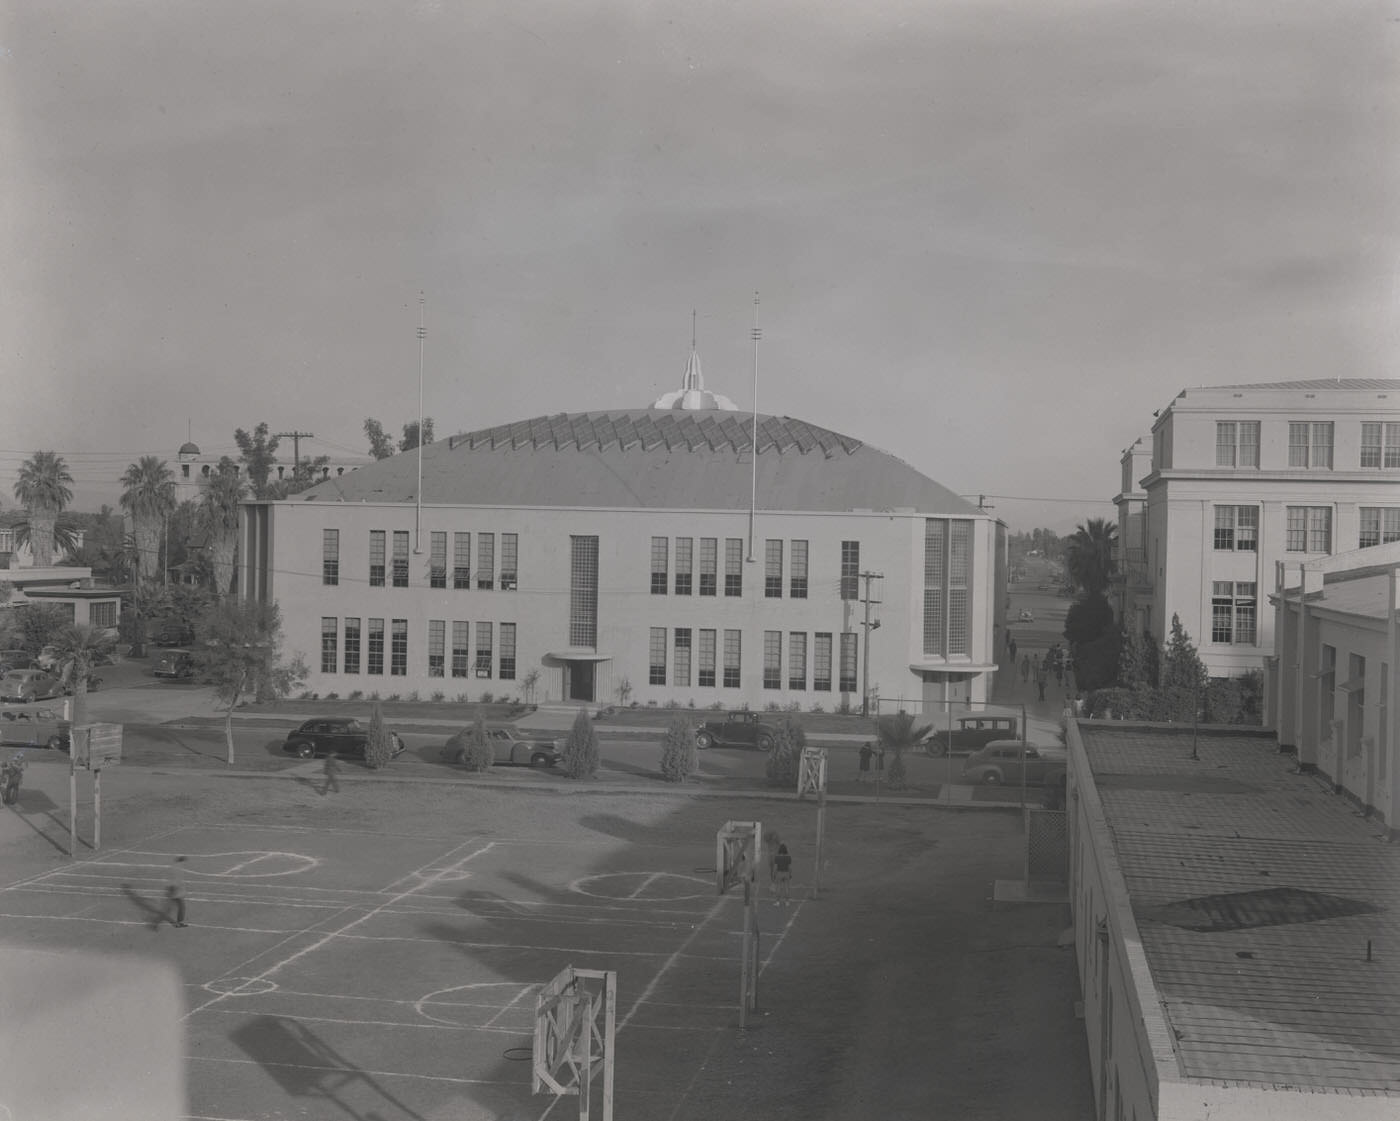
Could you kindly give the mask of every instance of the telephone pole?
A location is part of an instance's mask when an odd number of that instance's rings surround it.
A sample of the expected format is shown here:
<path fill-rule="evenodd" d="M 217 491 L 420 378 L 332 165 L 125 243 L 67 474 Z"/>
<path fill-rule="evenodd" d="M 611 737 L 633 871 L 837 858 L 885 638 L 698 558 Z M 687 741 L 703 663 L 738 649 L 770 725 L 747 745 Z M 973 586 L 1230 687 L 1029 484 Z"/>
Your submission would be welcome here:
<path fill-rule="evenodd" d="M 878 618 L 872 619 L 872 607 L 880 605 L 881 600 L 872 598 L 872 581 L 884 578 L 882 573 L 866 571 L 859 574 L 860 579 L 865 580 L 865 589 L 863 598 L 864 610 L 863 626 L 864 630 L 864 651 L 862 661 L 863 674 L 862 695 L 862 716 L 867 718 L 870 714 L 869 657 L 871 632 L 882 624 Z"/>
<path fill-rule="evenodd" d="M 276 439 L 291 438 L 294 444 L 294 480 L 299 474 L 299 442 L 301 438 L 315 438 L 313 433 L 297 431 L 290 432 L 282 432 L 274 434 Z"/>

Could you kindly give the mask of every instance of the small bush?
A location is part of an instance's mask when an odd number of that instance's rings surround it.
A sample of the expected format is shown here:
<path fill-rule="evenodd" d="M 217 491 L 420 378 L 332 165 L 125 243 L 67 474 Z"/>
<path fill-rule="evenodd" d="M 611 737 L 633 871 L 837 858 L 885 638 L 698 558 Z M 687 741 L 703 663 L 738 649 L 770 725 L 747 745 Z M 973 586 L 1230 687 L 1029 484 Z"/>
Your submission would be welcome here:
<path fill-rule="evenodd" d="M 652 708 L 658 708 L 658 703 L 655 699 L 651 699 L 646 702 L 647 707 Z"/>
<path fill-rule="evenodd" d="M 484 718 L 479 712 L 472 726 L 463 728 L 450 737 L 442 751 L 443 758 L 448 761 L 462 764 L 466 769 L 475 773 L 483 773 L 491 769 L 493 762 L 493 753 L 488 741 Z"/>
<path fill-rule="evenodd" d="M 368 694 L 367 700 L 378 703 L 381 699 L 378 691 L 373 691 Z"/>
<path fill-rule="evenodd" d="M 417 702 L 421 699 L 418 691 L 414 690 L 408 694 L 406 699 L 410 702 Z"/>
<path fill-rule="evenodd" d="M 676 699 L 668 699 L 665 703 L 665 707 L 668 709 L 676 709 L 682 707 Z"/>
<path fill-rule="evenodd" d="M 799 723 L 789 717 L 784 719 L 778 727 L 774 742 L 766 761 L 766 773 L 769 784 L 775 786 L 795 787 L 803 749 L 806 745 L 805 732 Z"/>
<path fill-rule="evenodd" d="M 716 701 L 708 706 L 707 706 L 710 711 L 725 711 L 725 706 L 722 701 Z"/>
<path fill-rule="evenodd" d="M 489 704 L 493 703 L 494 695 L 491 691 L 484 691 L 480 699 L 480 703 L 485 704 Z"/>
<path fill-rule="evenodd" d="M 693 711 L 697 706 L 695 700 L 692 698 L 687 701 L 687 707 Z"/>
<path fill-rule="evenodd" d="M 440 690 L 431 693 L 431 700 L 435 703 L 442 703 L 445 699 L 445 693 Z"/>
<path fill-rule="evenodd" d="M 384 724 L 381 709 L 376 703 L 372 711 L 365 753 L 366 766 L 373 771 L 386 767 L 392 757 L 393 742 Z"/>
<path fill-rule="evenodd" d="M 599 746 L 595 730 L 586 710 L 581 707 L 564 745 L 561 767 L 565 774 L 576 779 L 591 777 L 596 774 L 600 761 Z"/>
<path fill-rule="evenodd" d="M 661 755 L 661 770 L 664 778 L 672 782 L 683 782 L 698 770 L 699 761 L 694 729 L 690 721 L 683 717 L 678 717 L 671 720 L 667 728 Z"/>
<path fill-rule="evenodd" d="M 340 695 L 336 692 L 330 692 L 326 694 L 326 700 L 338 700 Z"/>
<path fill-rule="evenodd" d="M 823 706 L 819 701 L 811 705 L 809 712 L 815 714 L 819 714 L 824 713 L 825 710 Z"/>
<path fill-rule="evenodd" d="M 785 711 L 793 713 L 798 713 L 802 711 L 802 704 L 800 700 L 793 700 L 786 706 Z"/>
<path fill-rule="evenodd" d="M 454 700 L 454 703 L 465 705 L 469 703 L 469 700 L 467 692 L 462 692 L 457 694 Z"/>
<path fill-rule="evenodd" d="M 401 695 L 397 693 L 392 693 L 386 698 L 387 702 L 397 702 L 401 700 Z"/>
<path fill-rule="evenodd" d="M 362 699 L 363 694 L 361 690 L 355 689 L 348 696 L 348 700 L 355 701 Z"/>
<path fill-rule="evenodd" d="M 777 701 L 768 701 L 764 707 L 764 711 L 773 713 L 780 712 L 783 710 L 781 703 Z"/>

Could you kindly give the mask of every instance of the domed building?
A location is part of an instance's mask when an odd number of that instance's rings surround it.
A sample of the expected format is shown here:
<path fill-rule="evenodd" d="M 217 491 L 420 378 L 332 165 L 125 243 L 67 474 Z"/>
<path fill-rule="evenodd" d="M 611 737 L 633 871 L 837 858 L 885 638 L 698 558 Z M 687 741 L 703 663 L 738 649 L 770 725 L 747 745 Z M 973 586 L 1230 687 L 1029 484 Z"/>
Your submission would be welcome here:
<path fill-rule="evenodd" d="M 280 603 L 286 652 L 302 652 L 312 670 L 306 688 L 319 692 L 519 695 L 533 670 L 535 701 L 672 701 L 703 706 L 859 708 L 864 689 L 910 709 L 988 697 L 1000 636 L 996 607 L 1005 596 L 1004 526 L 907 464 L 859 439 L 786 416 L 745 414 L 704 388 L 694 351 L 681 388 L 645 408 L 539 416 L 438 440 L 423 449 L 421 466 L 412 452 L 376 462 L 287 499 L 245 505 L 239 590 L 246 596 Z"/>

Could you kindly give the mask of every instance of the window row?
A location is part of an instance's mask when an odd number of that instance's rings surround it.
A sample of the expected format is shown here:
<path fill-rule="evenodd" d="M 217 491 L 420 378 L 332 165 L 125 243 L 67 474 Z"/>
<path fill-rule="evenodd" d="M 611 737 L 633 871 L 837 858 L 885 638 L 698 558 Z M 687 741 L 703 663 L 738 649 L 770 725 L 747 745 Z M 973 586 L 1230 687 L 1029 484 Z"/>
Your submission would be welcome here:
<path fill-rule="evenodd" d="M 1333 468 L 1335 421 L 1289 421 L 1288 466 L 1300 468 Z M 1216 421 L 1216 467 L 1260 467 L 1260 421 Z M 1400 423 L 1380 422 L 1361 422 L 1359 466 L 1363 468 L 1400 468 Z"/>
<path fill-rule="evenodd" d="M 1286 510 L 1285 549 L 1289 552 L 1331 553 L 1332 544 L 1332 512 L 1330 507 L 1288 506 Z M 1214 509 L 1213 548 L 1218 551 L 1258 551 L 1260 511 L 1257 506 L 1216 505 Z M 1369 547 L 1400 540 L 1400 507 L 1360 507 L 1358 547 Z"/>
<path fill-rule="evenodd" d="M 716 596 L 718 592 L 718 538 L 698 538 L 698 552 L 694 537 L 678 537 L 673 540 L 663 536 L 651 537 L 650 556 L 650 592 L 654 595 L 687 595 Z M 765 541 L 764 594 L 766 598 L 782 598 L 784 594 L 784 559 L 787 558 L 787 594 L 789 598 L 807 599 L 809 589 L 808 556 L 809 541 L 769 539 Z M 724 594 L 728 597 L 743 596 L 744 544 L 742 538 L 725 538 L 724 543 Z M 859 542 L 843 542 L 841 554 L 841 599 L 857 599 L 857 576 L 859 568 Z"/>
<path fill-rule="evenodd" d="M 688 687 L 693 684 L 700 687 L 740 688 L 742 672 L 742 633 L 739 629 L 672 628 L 658 627 L 651 627 L 649 635 L 649 685 Z M 837 687 L 840 692 L 857 691 L 857 635 L 851 631 L 839 634 L 839 646 L 833 646 L 837 636 L 831 632 L 788 632 L 774 631 L 763 632 L 763 688 L 831 692 L 833 683 L 833 665 L 838 670 Z M 786 675 L 783 666 L 786 651 Z"/>
<path fill-rule="evenodd" d="M 462 590 L 473 587 L 472 558 L 472 534 L 468 531 L 451 533 L 451 565 L 449 569 L 449 532 L 432 530 L 429 535 L 427 587 Z M 500 591 L 516 590 L 518 577 L 518 534 L 501 533 L 498 559 L 496 533 L 477 533 L 475 587 L 481 590 L 493 590 L 499 584 Z M 410 587 L 409 531 L 370 530 L 369 534 L 368 583 L 371 587 L 385 587 L 387 577 L 394 588 Z M 323 529 L 322 585 L 335 586 L 340 583 L 340 530 Z"/>
<path fill-rule="evenodd" d="M 476 622 L 452 621 L 440 620 L 429 620 L 426 634 L 427 676 L 441 678 L 449 675 L 454 678 L 490 678 L 494 676 L 502 681 L 516 679 L 516 623 Z M 359 617 L 322 617 L 320 672 L 356 675 L 362 671 L 372 676 L 385 674 L 385 618 L 366 618 L 363 631 Z M 389 619 L 389 676 L 408 675 L 409 644 L 407 619 Z"/>

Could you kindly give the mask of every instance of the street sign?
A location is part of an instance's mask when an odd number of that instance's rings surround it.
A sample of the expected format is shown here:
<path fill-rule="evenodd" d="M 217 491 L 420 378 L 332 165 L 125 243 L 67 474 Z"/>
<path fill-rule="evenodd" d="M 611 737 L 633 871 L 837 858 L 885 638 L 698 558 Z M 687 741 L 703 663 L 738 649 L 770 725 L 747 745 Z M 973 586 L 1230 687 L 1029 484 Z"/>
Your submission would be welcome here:
<path fill-rule="evenodd" d="M 97 723 L 72 727 L 71 735 L 71 755 L 74 766 L 92 770 L 100 770 L 103 766 L 119 764 L 121 760 L 123 725 L 115 723 Z"/>

